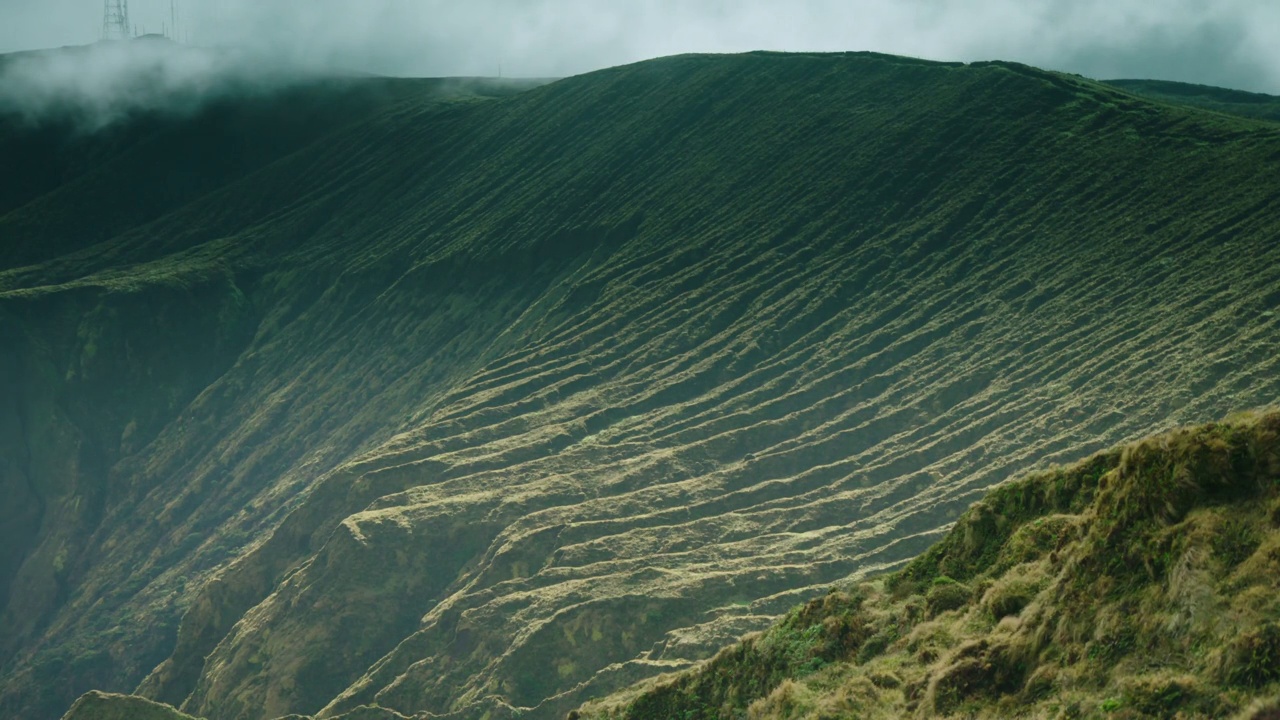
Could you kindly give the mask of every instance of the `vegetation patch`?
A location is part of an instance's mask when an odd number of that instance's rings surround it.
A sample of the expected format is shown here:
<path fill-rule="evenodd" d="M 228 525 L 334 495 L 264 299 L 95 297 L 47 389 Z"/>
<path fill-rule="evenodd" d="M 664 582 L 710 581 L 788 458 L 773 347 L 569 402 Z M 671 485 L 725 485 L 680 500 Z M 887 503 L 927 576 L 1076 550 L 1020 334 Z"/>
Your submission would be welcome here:
<path fill-rule="evenodd" d="M 844 712 L 857 717 L 1013 717 L 1218 718 L 1238 714 L 1251 720 L 1272 717 L 1269 703 L 1280 682 L 1280 580 L 1274 572 L 1251 571 L 1280 531 L 1258 520 L 1256 507 L 1273 508 L 1280 479 L 1280 412 L 1176 430 L 1062 469 L 1036 474 L 998 488 L 960 519 L 947 537 L 902 570 L 830 596 L 861 598 L 853 611 L 861 643 L 846 643 L 831 659 L 853 658 L 814 676 L 803 661 L 819 643 L 806 644 L 761 674 L 750 640 L 704 666 L 676 676 L 624 702 L 601 700 L 583 707 L 583 716 L 608 719 L 678 717 L 689 708 L 672 689 L 697 687 L 709 673 L 716 673 L 719 706 L 720 717 L 732 717 L 745 707 L 758 719 L 841 717 L 822 714 L 842 687 L 865 687 L 867 702 L 838 701 Z M 799 619 L 822 615 L 824 626 L 838 627 L 842 603 L 813 602 L 761 637 L 795 638 Z M 755 678 L 748 686 L 718 672 L 726 656 L 735 658 L 736 676 Z M 1218 580 L 1222 568 L 1241 568 L 1227 584 Z M 663 715 L 649 714 L 656 696 L 664 697 Z"/>
<path fill-rule="evenodd" d="M 1225 673 L 1228 682 L 1242 687 L 1259 688 L 1280 680 L 1280 623 L 1272 620 L 1262 625 L 1242 633 L 1229 644 L 1225 655 L 1227 659 Z"/>
<path fill-rule="evenodd" d="M 925 597 L 931 616 L 966 606 L 969 602 L 973 593 L 970 587 L 945 576 L 935 578 Z"/>

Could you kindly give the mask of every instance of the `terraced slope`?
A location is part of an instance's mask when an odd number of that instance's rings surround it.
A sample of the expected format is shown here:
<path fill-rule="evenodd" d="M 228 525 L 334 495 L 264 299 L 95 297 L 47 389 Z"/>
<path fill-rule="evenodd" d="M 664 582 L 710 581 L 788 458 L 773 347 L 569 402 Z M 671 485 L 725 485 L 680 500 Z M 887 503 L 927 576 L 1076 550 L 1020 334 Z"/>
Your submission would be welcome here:
<path fill-rule="evenodd" d="M 1038 463 L 1071 460 L 1166 426 L 1274 400 L 1280 387 L 1276 308 L 1280 305 L 1280 133 L 1274 125 L 1144 101 L 1106 86 L 1010 64 L 932 64 L 878 55 L 758 55 L 669 58 L 582 76 L 488 103 L 401 105 L 113 238 L 66 256 L 0 273 L 0 333 L 15 383 L 1 396 L 6 483 L 31 488 L 40 508 L 0 628 L 0 711 L 54 718 L 86 689 L 132 690 L 209 719 L 342 714 L 364 705 L 454 718 L 551 717 L 648 676 L 687 667 L 837 581 L 898 564 L 922 551 L 987 488 Z"/>
<path fill-rule="evenodd" d="M 728 649 L 693 671 L 648 684 L 570 715 L 575 718 L 794 718 L 1011 717 L 1238 718 L 1266 720 L 1280 714 L 1280 413 L 1175 431 L 1097 455 L 1073 466 L 1036 474 L 996 489 L 968 510 L 945 538 L 898 573 L 831 592 L 789 613 L 779 624 Z"/>

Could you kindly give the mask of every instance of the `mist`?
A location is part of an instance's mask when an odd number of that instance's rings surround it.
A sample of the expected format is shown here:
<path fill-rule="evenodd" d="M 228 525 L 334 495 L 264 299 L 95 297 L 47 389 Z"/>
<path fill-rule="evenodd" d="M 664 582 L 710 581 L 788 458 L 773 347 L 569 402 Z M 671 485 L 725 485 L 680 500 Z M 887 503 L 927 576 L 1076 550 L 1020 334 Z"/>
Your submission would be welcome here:
<path fill-rule="evenodd" d="M 941 60 L 1013 60 L 1097 78 L 1157 78 L 1280 94 L 1280 5 L 1269 0 L 853 0 L 478 0 L 463 3 L 438 0 L 172 0 L 131 0 L 132 23 L 138 32 L 163 32 L 203 51 L 177 52 L 156 42 L 144 49 L 114 50 L 78 63 L 40 58 L 6 62 L 0 78 L 0 102 L 33 118 L 74 104 L 95 123 L 109 122 L 132 109 L 159 106 L 181 109 L 219 92 L 276 84 L 309 72 L 349 71 L 404 76 L 491 76 L 560 77 L 664 55 L 692 52 L 871 50 Z M 0 52 L 95 43 L 102 31 L 102 0 L 0 0 Z"/>
<path fill-rule="evenodd" d="M 104 42 L 56 51 L 35 51 L 12 54 L 0 60 L 0 111 L 34 126 L 54 121 L 71 124 L 81 131 L 93 132 L 140 113 L 191 114 L 213 101 L 230 96 L 261 94 L 316 76 L 317 70 L 274 57 L 268 58 L 248 50 L 191 48 L 163 39 L 144 38 L 126 42 Z"/>

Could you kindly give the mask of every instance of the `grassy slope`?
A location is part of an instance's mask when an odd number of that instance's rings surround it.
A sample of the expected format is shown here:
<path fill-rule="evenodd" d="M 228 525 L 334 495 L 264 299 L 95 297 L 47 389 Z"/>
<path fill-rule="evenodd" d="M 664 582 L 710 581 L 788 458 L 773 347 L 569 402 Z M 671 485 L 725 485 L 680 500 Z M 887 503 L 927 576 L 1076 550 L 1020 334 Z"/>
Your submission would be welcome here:
<path fill-rule="evenodd" d="M 0 152 L 5 156 L 7 170 L 0 182 L 0 212 L 6 235 L 0 247 L 0 271 L 33 265 L 72 254 L 149 223 L 303 149 L 320 150 L 329 134 L 403 104 L 423 106 L 511 94 L 534 85 L 482 80 L 328 79 L 311 79 L 246 97 L 218 97 L 192 113 L 148 112 L 90 134 L 70 122 L 49 121 L 36 126 L 21 117 L 0 113 Z"/>
<path fill-rule="evenodd" d="M 1142 96 L 1165 102 L 1192 106 L 1245 117 L 1275 121 L 1280 121 L 1280 97 L 1264 94 L 1170 81 L 1121 79 L 1107 81 L 1108 85 L 1118 87 Z"/>
<path fill-rule="evenodd" d="M 876 56 L 756 56 L 671 58 L 571 79 L 490 104 L 401 106 L 88 249 L 0 273 L 0 330 L 17 376 L 42 379 L 0 398 L 0 439 L 27 454 L 7 481 L 37 488 L 48 517 L 72 519 L 33 539 L 1 627 L 0 709 L 52 718 L 84 689 L 131 689 L 212 718 L 343 711 L 368 703 L 466 718 L 523 706 L 546 718 L 654 673 L 687 666 L 829 583 L 914 556 L 987 487 L 1043 459 L 1069 460 L 1165 426 L 1272 400 L 1277 394 L 1277 131 L 1269 125 L 1150 103 L 1100 85 L 1011 65 L 946 66 Z"/>
<path fill-rule="evenodd" d="M 137 697 L 91 692 L 81 697 L 64 716 L 63 720 L 194 720 L 191 716 L 178 712 L 170 707 Z"/>
<path fill-rule="evenodd" d="M 1 489 L 10 500 L 0 512 L 0 630 L 0 665 L 13 663 L 13 654 L 65 599 L 73 551 L 88 544 L 109 509 L 146 488 L 106 490 L 117 462 L 144 447 L 236 359 L 262 319 L 242 286 L 244 277 L 221 267 L 131 281 L 134 292 L 41 292 L 0 309 L 0 368 L 4 369 L 0 405 Z M 1 266 L 22 277 L 7 288 L 39 287 L 62 268 L 71 276 L 83 276 L 82 262 L 130 267 L 173 251 L 171 232 L 144 231 L 156 244 L 122 256 L 120 243 L 109 240 L 173 214 L 198 216 L 206 229 L 214 224 L 208 213 L 192 212 L 186 205 L 217 194 L 301 150 L 324 155 L 328 138 L 337 130 L 405 104 L 421 112 L 514 94 L 537 84 L 482 80 L 371 80 L 312 80 L 268 93 L 216 100 L 193 114 L 147 114 L 88 136 L 71 124 L 30 125 L 16 117 L 0 116 L 0 141 L 13 170 L 0 190 Z M 136 675 L 161 660 L 120 646 L 105 650 L 106 629 L 99 626 L 88 640 L 65 647 L 17 681 L 31 684 L 50 714 L 76 691 L 55 681 L 65 673 L 105 686 L 124 664 Z M 150 633 L 162 637 L 176 631 L 174 618 L 152 624 Z M 251 224 L 261 219 L 241 211 L 232 225 Z M 112 663 L 111 653 L 130 653 L 135 659 Z"/>
<path fill-rule="evenodd" d="M 1210 425 L 1180 429 L 1001 486 L 968 510 L 944 539 L 897 573 L 833 591 L 792 611 L 775 626 L 725 650 L 697 670 L 662 679 L 585 707 L 574 718 L 750 718 L 754 719 L 948 717 L 1136 718 L 1151 717 L 1273 717 L 1280 709 L 1280 413 Z"/>

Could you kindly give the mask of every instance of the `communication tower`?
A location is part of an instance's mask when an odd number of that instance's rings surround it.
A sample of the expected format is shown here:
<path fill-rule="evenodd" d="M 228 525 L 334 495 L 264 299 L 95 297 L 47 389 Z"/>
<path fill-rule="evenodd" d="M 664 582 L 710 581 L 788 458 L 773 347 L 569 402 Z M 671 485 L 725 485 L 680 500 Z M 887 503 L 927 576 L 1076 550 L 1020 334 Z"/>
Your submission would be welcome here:
<path fill-rule="evenodd" d="M 102 36 L 104 40 L 128 40 L 132 35 L 128 7 L 128 0 L 104 0 L 104 9 L 103 32 Z"/>

